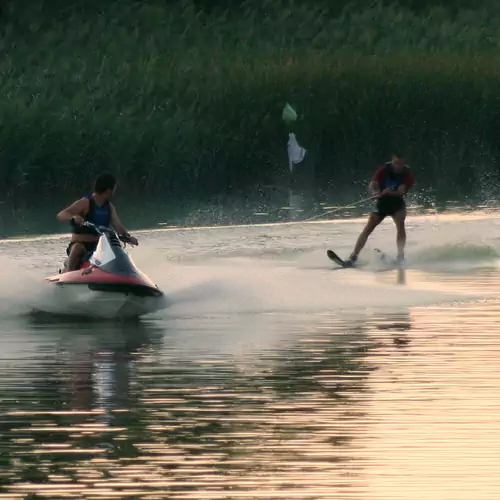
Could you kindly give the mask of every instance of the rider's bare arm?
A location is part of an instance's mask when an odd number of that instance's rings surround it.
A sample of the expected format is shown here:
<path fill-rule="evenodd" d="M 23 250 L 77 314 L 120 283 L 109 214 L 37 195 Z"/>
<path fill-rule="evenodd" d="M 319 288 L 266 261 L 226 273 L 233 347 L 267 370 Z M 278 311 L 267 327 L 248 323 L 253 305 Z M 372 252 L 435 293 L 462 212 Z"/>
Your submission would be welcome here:
<path fill-rule="evenodd" d="M 120 234 L 128 234 L 127 230 L 126 229 L 121 222 L 117 214 L 115 207 L 111 204 L 111 222 L 116 231 Z"/>
<path fill-rule="evenodd" d="M 117 214 L 115 207 L 111 204 L 111 222 L 116 231 L 120 234 L 127 236 L 127 242 L 133 245 L 137 245 L 139 244 L 137 239 L 129 234 L 126 229 L 121 222 Z"/>
<path fill-rule="evenodd" d="M 80 216 L 86 212 L 88 208 L 88 200 L 85 198 L 81 198 L 83 199 L 78 200 L 71 205 L 67 207 L 57 214 L 57 219 L 62 222 L 67 222 L 71 221 L 75 217 Z"/>

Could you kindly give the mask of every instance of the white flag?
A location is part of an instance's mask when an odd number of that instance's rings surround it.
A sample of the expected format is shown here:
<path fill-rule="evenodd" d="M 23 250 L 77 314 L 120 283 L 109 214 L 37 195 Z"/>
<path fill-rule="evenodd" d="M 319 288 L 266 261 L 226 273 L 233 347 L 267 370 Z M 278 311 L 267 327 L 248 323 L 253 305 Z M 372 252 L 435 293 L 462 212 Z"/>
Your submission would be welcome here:
<path fill-rule="evenodd" d="M 307 151 L 306 149 L 301 147 L 298 143 L 294 133 L 289 133 L 289 138 L 287 146 L 289 162 L 289 166 L 291 173 L 293 170 L 293 165 L 300 163 L 303 161 Z"/>

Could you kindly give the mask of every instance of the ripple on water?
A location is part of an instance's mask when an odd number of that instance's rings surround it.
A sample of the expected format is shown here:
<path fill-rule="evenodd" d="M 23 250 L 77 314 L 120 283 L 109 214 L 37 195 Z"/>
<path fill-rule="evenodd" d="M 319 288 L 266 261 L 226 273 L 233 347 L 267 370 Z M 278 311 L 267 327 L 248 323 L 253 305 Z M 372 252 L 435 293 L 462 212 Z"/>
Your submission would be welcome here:
<path fill-rule="evenodd" d="M 190 296 L 190 292 L 177 296 L 186 306 L 135 324 L 61 322 L 53 318 L 3 316 L 0 348 L 0 499 L 110 499 L 121 498 L 198 500 L 241 499 L 471 500 L 498 500 L 500 496 L 500 330 L 498 326 L 499 299 L 465 301 L 421 307 L 404 303 L 405 288 L 395 288 L 390 274 L 369 278 L 344 278 L 312 268 L 310 276 L 318 276 L 316 291 L 303 270 L 296 272 L 268 265 L 265 274 L 269 287 L 259 295 L 269 300 L 281 290 L 282 298 L 271 304 L 247 300 L 240 310 L 233 306 L 248 295 L 235 293 L 246 285 L 233 279 L 239 271 L 226 269 L 234 292 L 217 306 L 214 285 Z M 422 285 L 421 290 L 461 293 L 479 292 L 498 296 L 499 281 L 494 269 L 448 271 L 421 268 L 408 271 L 407 287 Z M 340 311 L 335 308 L 336 296 L 348 289 L 361 306 Z M 202 265 L 189 264 L 187 282 L 196 283 L 196 273 L 209 273 Z M 243 233 L 251 243 L 259 235 L 257 230 Z M 383 302 L 376 302 L 378 292 L 387 294 Z M 298 256 L 285 255 L 287 266 Z M 282 285 L 271 288 L 273 275 Z M 202 305 L 203 292 L 212 300 Z"/>

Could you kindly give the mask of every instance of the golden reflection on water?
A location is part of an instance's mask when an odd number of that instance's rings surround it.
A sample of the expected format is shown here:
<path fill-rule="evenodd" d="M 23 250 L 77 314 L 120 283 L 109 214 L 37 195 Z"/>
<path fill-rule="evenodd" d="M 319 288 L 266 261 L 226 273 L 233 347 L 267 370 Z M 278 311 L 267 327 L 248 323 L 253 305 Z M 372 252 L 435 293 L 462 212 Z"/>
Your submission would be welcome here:
<path fill-rule="evenodd" d="M 500 499 L 500 389 L 498 303 L 481 303 L 456 307 L 416 308 L 391 314 L 369 313 L 350 319 L 322 314 L 313 330 L 261 355 L 267 360 L 259 367 L 260 359 L 250 359 L 249 372 L 237 370 L 230 359 L 184 364 L 168 346 L 147 342 L 128 353 L 122 347 L 106 355 L 107 365 L 101 374 L 103 352 L 88 350 L 63 356 L 24 373 L 25 381 L 33 384 L 31 391 L 25 387 L 15 401 L 8 377 L 0 380 L 0 388 L 7 397 L 2 399 L 2 461 L 0 498 L 24 498 L 36 493 L 38 498 L 78 498 L 93 499 L 132 498 L 212 499 L 233 498 L 322 499 Z M 114 392 L 111 381 L 116 374 L 128 373 L 126 384 L 119 384 L 121 393 Z M 85 393 L 83 400 L 67 391 L 69 385 Z M 109 395 L 99 394 L 106 385 Z"/>
<path fill-rule="evenodd" d="M 500 419 L 500 368 L 497 362 L 500 344 L 498 335 L 500 331 L 493 319 L 500 311 L 497 304 L 488 306 L 467 306 L 452 311 L 448 308 L 435 308 L 415 311 L 414 316 L 419 339 L 412 342 L 412 351 L 398 361 L 392 358 L 385 363 L 379 363 L 378 376 L 373 379 L 372 387 L 378 396 L 371 401 L 371 414 L 378 417 L 370 419 L 370 432 L 379 440 L 378 453 L 384 460 L 374 460 L 368 469 L 369 498 L 399 499 L 403 497 L 412 500 L 429 498 L 476 499 L 500 498 Z M 376 450 L 372 448 L 369 453 L 376 457 Z"/>

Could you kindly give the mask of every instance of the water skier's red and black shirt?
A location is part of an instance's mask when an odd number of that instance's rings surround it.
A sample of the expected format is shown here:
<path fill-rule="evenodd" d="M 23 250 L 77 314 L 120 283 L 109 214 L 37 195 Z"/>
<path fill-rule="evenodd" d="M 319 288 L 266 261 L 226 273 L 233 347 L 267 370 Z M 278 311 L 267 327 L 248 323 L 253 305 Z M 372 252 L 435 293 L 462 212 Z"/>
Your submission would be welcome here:
<path fill-rule="evenodd" d="M 373 178 L 373 182 L 378 183 L 380 192 L 387 188 L 397 190 L 401 185 L 405 185 L 407 193 L 410 190 L 414 183 L 414 177 L 409 167 L 405 165 L 402 171 L 395 171 L 391 162 L 387 162 L 382 166 L 378 168 Z"/>

